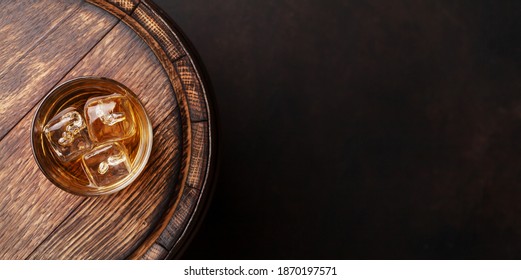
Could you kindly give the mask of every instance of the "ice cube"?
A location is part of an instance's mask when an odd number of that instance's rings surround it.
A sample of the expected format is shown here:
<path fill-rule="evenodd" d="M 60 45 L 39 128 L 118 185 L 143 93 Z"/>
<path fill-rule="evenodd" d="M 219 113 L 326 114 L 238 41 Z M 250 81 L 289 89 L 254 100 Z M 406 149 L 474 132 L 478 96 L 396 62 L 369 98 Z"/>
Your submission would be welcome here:
<path fill-rule="evenodd" d="M 67 162 L 77 158 L 83 153 L 93 148 L 86 129 L 86 124 L 82 116 L 74 108 L 69 107 L 55 115 L 44 127 L 44 132 L 53 152 L 57 155 L 60 160 Z"/>
<path fill-rule="evenodd" d="M 83 169 L 92 184 L 98 187 L 108 186 L 118 182 L 130 174 L 131 166 L 126 149 L 120 144 L 116 142 L 112 143 L 106 144 L 97 147 L 83 155 L 82 160 Z"/>
<path fill-rule="evenodd" d="M 125 97 L 119 94 L 112 94 L 112 95 L 90 98 L 86 103 L 84 109 L 89 135 L 92 141 L 98 143 L 103 143 L 111 141 L 115 141 L 127 138 L 133 135 L 136 130 L 134 119 L 134 114 L 129 100 Z"/>

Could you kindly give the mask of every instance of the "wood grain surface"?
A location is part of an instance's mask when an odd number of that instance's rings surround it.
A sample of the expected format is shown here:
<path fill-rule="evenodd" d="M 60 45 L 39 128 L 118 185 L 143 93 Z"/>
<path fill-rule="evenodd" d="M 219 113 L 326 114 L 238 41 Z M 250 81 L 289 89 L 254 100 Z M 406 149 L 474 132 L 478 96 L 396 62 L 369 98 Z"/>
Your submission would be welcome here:
<path fill-rule="evenodd" d="M 0 16 L 3 24 L 0 28 L 0 37 L 4 41 L 0 46 L 0 64 L 4 66 L 0 70 L 0 77 L 6 72 L 21 58 L 26 55 L 45 38 L 58 27 L 65 20 L 79 8 L 80 2 L 73 0 L 58 1 L 48 0 L 34 1 L 30 8 L 40 12 L 32 12 L 29 17 L 20 16 L 19 12 L 26 10 L 28 5 L 26 1 L 3 1 Z"/>
<path fill-rule="evenodd" d="M 0 183 L 4 188 L 0 196 L 0 259 L 118 259 L 129 258 L 160 259 L 174 257 L 186 238 L 184 234 L 193 228 L 191 220 L 199 216 L 210 176 L 213 144 L 206 85 L 201 80 L 189 52 L 182 41 L 153 4 L 136 1 L 92 1 L 97 7 L 87 1 L 42 1 L 36 5 L 31 1 L 9 1 L 0 12 L 0 35 L 8 39 L 0 45 L 0 60 L 5 66 L 0 73 L 0 117 L 4 120 L 0 128 Z M 30 142 L 30 127 L 38 102 L 56 85 L 79 76 L 102 76 L 114 79 L 128 86 L 140 99 L 151 120 L 154 131 L 154 142 L 151 157 L 142 175 L 129 187 L 113 195 L 87 198 L 65 193 L 50 183 L 40 171 L 32 157 Z M 13 14 L 24 15 L 31 20 L 19 23 Z"/>

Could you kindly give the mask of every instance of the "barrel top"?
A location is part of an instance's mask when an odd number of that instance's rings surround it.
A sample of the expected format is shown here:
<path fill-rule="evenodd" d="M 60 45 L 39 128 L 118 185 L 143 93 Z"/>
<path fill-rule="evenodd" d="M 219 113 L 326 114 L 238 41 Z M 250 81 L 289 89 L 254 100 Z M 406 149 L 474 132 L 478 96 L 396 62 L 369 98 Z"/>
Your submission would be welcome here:
<path fill-rule="evenodd" d="M 4 186 L 0 196 L 0 259 L 162 259 L 176 256 L 186 241 L 203 210 L 210 187 L 215 156 L 215 132 L 214 119 L 208 97 L 210 89 L 195 54 L 173 23 L 155 4 L 147 0 L 98 0 L 26 1 L 5 1 L 0 10 L 0 37 L 4 38 L 0 49 L 0 104 L 0 185 Z M 46 179 L 33 158 L 30 141 L 31 122 L 39 102 L 56 86 L 68 80 L 83 76 L 98 76 L 111 78 L 127 86 L 138 96 L 149 116 L 153 128 L 154 142 L 150 159 L 145 170 L 133 184 L 113 195 L 94 197 L 81 197 L 64 192 Z"/>

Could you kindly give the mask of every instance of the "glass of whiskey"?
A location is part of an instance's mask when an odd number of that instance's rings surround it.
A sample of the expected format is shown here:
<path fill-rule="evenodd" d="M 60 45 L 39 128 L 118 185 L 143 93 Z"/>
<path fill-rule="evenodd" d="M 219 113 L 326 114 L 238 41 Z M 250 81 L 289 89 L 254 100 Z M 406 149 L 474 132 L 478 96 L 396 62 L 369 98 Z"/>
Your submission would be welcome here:
<path fill-rule="evenodd" d="M 149 119 L 143 106 L 135 94 L 125 86 L 111 79 L 99 77 L 80 77 L 68 81 L 54 88 L 41 102 L 33 119 L 31 137 L 33 154 L 40 169 L 51 182 L 65 191 L 78 195 L 93 196 L 113 193 L 130 185 L 144 169 L 151 153 L 153 140 L 153 130 Z"/>

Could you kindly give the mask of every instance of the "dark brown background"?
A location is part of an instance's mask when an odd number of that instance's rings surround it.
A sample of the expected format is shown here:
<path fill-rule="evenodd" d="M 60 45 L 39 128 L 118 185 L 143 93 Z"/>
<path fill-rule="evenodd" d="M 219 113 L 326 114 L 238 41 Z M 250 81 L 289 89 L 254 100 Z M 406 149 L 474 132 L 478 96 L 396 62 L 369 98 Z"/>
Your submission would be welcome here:
<path fill-rule="evenodd" d="M 184 256 L 189 259 L 358 259 L 521 258 L 521 1 L 345 1 L 277 0 L 177 1 L 155 0 L 180 25 L 201 55 L 213 83 L 220 126 L 220 167 L 215 195 L 207 216 Z"/>

